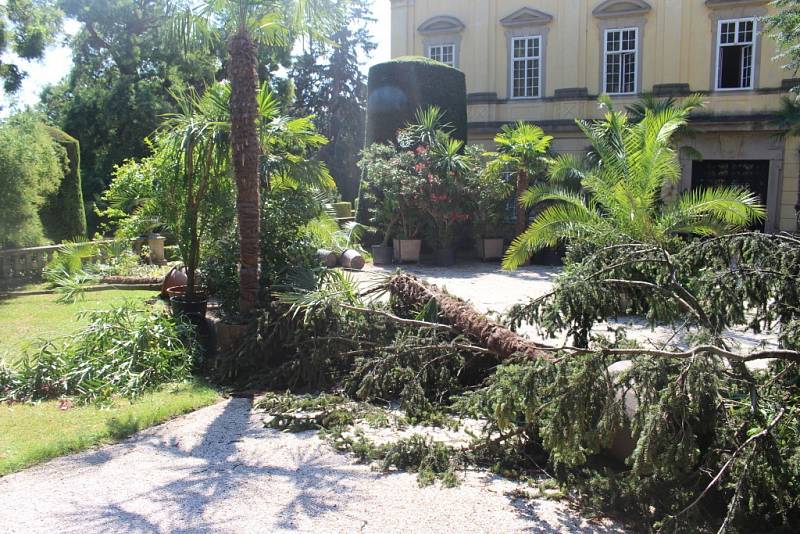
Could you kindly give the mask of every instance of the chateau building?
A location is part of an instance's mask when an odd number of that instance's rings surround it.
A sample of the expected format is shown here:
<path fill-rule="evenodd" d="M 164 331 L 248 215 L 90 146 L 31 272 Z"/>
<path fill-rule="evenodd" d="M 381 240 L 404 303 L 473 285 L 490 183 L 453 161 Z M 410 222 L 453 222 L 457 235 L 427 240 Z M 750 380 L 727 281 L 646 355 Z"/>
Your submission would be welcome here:
<path fill-rule="evenodd" d="M 726 184 L 747 185 L 762 198 L 768 209 L 766 231 L 798 231 L 795 206 L 800 202 L 800 139 L 779 137 L 772 120 L 788 90 L 800 83 L 775 60 L 776 46 L 764 31 L 761 18 L 773 9 L 767 0 L 392 0 L 392 56 L 424 55 L 464 71 L 467 81 L 470 142 L 488 143 L 502 125 L 519 120 L 534 122 L 556 137 L 553 147 L 558 152 L 585 153 L 588 143 L 575 126 L 574 118 L 594 119 L 602 115 L 596 100 L 600 94 L 609 94 L 618 109 L 635 102 L 645 93 L 678 97 L 697 92 L 703 94 L 706 107 L 693 118 L 693 135 L 679 141 L 697 151 L 681 151 L 682 177 L 680 188 Z"/>

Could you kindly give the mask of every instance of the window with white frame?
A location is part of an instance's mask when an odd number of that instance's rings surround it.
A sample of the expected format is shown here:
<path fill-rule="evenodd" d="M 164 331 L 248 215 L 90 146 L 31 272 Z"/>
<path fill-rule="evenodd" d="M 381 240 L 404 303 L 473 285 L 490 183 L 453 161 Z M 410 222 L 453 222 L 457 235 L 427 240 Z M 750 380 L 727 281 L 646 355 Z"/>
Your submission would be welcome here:
<path fill-rule="evenodd" d="M 752 19 L 719 21 L 717 49 L 717 90 L 749 89 L 753 88 L 753 68 L 756 28 L 756 21 Z"/>
<path fill-rule="evenodd" d="M 632 94 L 637 92 L 638 56 L 638 29 L 634 28 L 606 30 L 605 34 L 604 61 L 604 77 L 605 93 L 610 94 Z"/>
<path fill-rule="evenodd" d="M 443 44 L 441 45 L 433 45 L 428 47 L 428 57 L 433 60 L 438 61 L 452 67 L 455 67 L 455 44 Z"/>
<path fill-rule="evenodd" d="M 539 98 L 541 90 L 541 36 L 536 36 L 512 38 L 511 47 L 512 56 L 511 73 L 512 98 Z"/>

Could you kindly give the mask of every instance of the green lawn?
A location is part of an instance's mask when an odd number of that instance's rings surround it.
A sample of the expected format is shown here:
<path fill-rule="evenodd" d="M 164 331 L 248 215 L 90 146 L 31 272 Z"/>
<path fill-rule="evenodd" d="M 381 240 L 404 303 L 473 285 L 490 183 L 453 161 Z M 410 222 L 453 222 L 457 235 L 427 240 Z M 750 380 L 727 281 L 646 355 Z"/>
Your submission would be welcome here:
<path fill-rule="evenodd" d="M 177 415 L 189 412 L 214 403 L 219 397 L 218 391 L 197 382 L 172 386 L 167 386 L 156 392 L 147 394 L 135 401 L 118 400 L 110 407 L 102 408 L 91 405 L 75 406 L 62 411 L 58 401 L 49 401 L 37 404 L 15 404 L 8 406 L 0 406 L 0 476 L 7 474 L 55 457 L 79 451 L 94 445 L 119 440 L 147 427 L 157 424 Z"/>
<path fill-rule="evenodd" d="M 112 406 L 76 405 L 63 411 L 58 400 L 29 404 L 0 405 L 0 476 L 58 456 L 78 451 L 94 445 L 119 440 L 139 430 L 213 403 L 220 398 L 218 392 L 203 383 L 193 382 L 186 384 L 165 387 L 132 402 L 124 399 L 117 400 Z M 36 345 L 41 339 L 52 340 L 79 330 L 87 322 L 76 317 L 80 311 L 104 309 L 131 300 L 143 301 L 156 295 L 154 291 L 132 290 L 111 290 L 86 293 L 85 299 L 69 305 L 55 303 L 56 295 L 30 296 L 0 300 L 0 358 L 12 365 L 18 360 L 25 348 Z"/>
<path fill-rule="evenodd" d="M 85 324 L 85 320 L 78 320 L 77 316 L 80 311 L 104 309 L 120 304 L 129 299 L 141 301 L 156 296 L 156 292 L 144 290 L 111 290 L 107 291 L 87 292 L 84 299 L 72 304 L 56 304 L 56 295 L 41 295 L 4 299 L 0 299 L 0 360 L 5 358 L 6 363 L 13 365 L 20 357 L 23 350 L 36 345 L 39 340 L 44 339 L 51 340 L 74 332 Z"/>

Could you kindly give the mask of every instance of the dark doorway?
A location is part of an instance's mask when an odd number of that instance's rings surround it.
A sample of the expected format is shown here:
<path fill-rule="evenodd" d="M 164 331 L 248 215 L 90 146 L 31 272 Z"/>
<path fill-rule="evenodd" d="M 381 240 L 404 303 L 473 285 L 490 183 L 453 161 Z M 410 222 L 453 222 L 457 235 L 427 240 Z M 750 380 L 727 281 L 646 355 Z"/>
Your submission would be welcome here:
<path fill-rule="evenodd" d="M 769 178 L 770 160 L 705 160 L 703 161 L 693 161 L 692 170 L 692 189 L 700 188 L 734 186 L 745 187 L 756 194 L 760 198 L 760 203 L 766 207 Z M 764 220 L 755 227 L 764 230 Z"/>

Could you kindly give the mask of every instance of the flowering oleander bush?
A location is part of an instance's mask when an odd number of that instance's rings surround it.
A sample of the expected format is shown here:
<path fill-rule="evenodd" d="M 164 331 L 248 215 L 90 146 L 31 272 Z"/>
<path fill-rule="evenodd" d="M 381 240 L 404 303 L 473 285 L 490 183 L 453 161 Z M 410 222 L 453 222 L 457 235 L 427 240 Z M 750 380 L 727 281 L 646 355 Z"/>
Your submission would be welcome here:
<path fill-rule="evenodd" d="M 472 218 L 467 177 L 479 173 L 480 165 L 475 150 L 465 150 L 463 142 L 451 137 L 449 125 L 442 123 L 442 114 L 436 107 L 418 111 L 416 122 L 398 133 L 396 143 L 385 145 L 375 144 L 364 151 L 360 165 L 365 170 L 373 207 L 370 222 L 385 233 L 385 242 L 391 237 L 414 239 L 424 235 L 438 248 L 452 248 L 456 228 Z"/>

